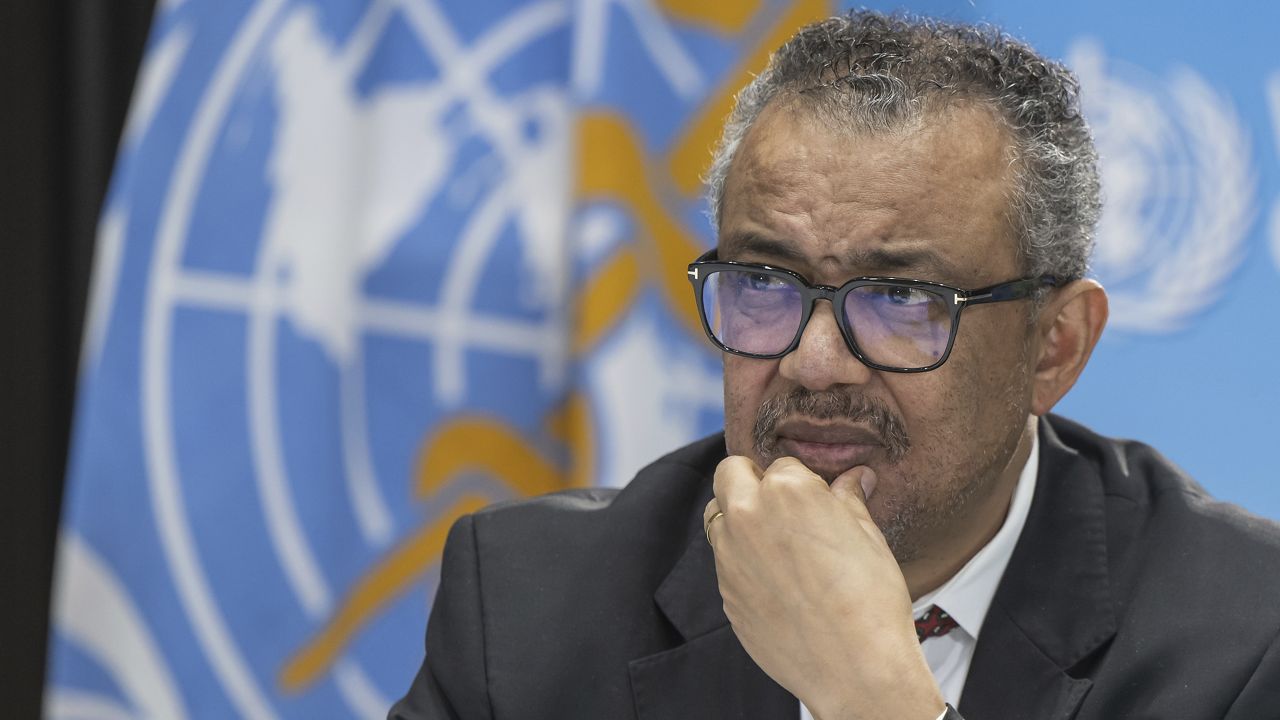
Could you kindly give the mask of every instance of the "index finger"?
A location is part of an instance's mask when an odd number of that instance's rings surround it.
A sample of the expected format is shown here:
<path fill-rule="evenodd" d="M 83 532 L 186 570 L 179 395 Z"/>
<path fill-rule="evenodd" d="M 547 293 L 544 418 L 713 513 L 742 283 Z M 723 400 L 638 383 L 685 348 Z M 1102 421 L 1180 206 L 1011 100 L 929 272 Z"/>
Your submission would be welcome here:
<path fill-rule="evenodd" d="M 749 496 L 757 490 L 763 472 L 753 460 L 745 456 L 734 455 L 727 457 L 718 464 L 714 474 L 713 491 L 721 509 L 725 511 L 729 507 L 731 500 Z"/>

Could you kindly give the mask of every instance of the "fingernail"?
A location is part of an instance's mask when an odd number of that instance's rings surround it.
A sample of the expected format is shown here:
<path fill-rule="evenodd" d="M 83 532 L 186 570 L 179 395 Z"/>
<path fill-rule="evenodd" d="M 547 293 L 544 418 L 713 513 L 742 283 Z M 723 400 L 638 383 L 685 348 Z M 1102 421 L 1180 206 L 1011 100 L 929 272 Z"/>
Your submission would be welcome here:
<path fill-rule="evenodd" d="M 861 474 L 860 483 L 863 490 L 864 498 L 869 502 L 876 488 L 878 480 L 874 471 L 868 468 Z"/>

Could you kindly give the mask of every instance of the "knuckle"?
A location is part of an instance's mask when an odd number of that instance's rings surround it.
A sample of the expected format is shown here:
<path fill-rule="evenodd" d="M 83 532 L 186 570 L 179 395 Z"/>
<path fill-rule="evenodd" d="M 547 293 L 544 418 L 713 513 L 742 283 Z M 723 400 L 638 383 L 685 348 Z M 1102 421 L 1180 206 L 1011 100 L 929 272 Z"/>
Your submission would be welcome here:
<path fill-rule="evenodd" d="M 754 465 L 748 458 L 741 456 L 729 456 L 718 463 L 713 475 L 713 490 L 717 496 L 721 495 L 729 488 L 732 481 L 736 478 L 747 476 L 756 477 L 754 473 Z"/>
<path fill-rule="evenodd" d="M 789 458 L 783 458 L 792 462 L 778 467 L 773 466 L 762 481 L 762 486 L 788 492 L 813 490 L 816 475 L 799 461 Z"/>
<path fill-rule="evenodd" d="M 768 472 L 784 472 L 797 466 L 804 467 L 802 463 L 797 458 L 790 456 L 783 456 L 774 460 L 768 468 Z"/>
<path fill-rule="evenodd" d="M 748 497 L 739 496 L 728 500 L 729 501 L 723 505 L 722 509 L 727 518 L 731 513 L 736 518 L 750 517 L 754 511 L 755 503 L 752 499 Z"/>
<path fill-rule="evenodd" d="M 729 455 L 719 462 L 716 469 L 716 473 L 719 474 L 723 472 L 730 473 L 749 471 L 752 464 L 748 457 L 740 455 Z"/>

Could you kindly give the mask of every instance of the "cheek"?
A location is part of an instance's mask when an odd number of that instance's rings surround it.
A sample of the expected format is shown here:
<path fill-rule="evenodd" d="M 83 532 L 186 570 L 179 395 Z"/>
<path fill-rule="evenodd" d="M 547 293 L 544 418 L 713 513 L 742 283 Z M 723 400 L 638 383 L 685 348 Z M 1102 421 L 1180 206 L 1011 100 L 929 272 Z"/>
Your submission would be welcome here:
<path fill-rule="evenodd" d="M 885 383 L 892 401 L 892 408 L 901 415 L 913 448 L 917 450 L 932 447 L 939 440 L 949 435 L 952 429 L 967 424 L 970 419 L 962 416 L 961 412 L 965 404 L 956 385 L 963 383 L 964 373 L 956 373 L 957 368 L 949 368 L 950 360 L 943 368 L 919 375 L 892 375 L 885 373 Z"/>
<path fill-rule="evenodd" d="M 966 373 L 965 381 L 968 387 L 980 388 L 971 401 L 980 406 L 977 410 L 980 417 L 1029 412 L 1029 404 L 1033 364 L 1028 356 L 1030 333 L 1025 316 L 1015 302 L 986 309 L 993 310 L 972 327 L 972 347 L 967 347 L 962 366 Z"/>
<path fill-rule="evenodd" d="M 724 399 L 726 446 L 730 455 L 752 455 L 752 431 L 758 411 L 766 396 L 767 389 L 776 372 L 778 361 L 759 360 L 724 354 Z"/>
<path fill-rule="evenodd" d="M 1025 422 L 1029 381 L 1019 348 L 1007 347 L 1012 338 L 998 342 L 979 334 L 974 322 L 968 328 L 972 340 L 989 339 L 987 346 L 973 341 L 963 348 L 958 344 L 944 366 L 919 378 L 903 377 L 907 387 L 899 388 L 895 394 L 908 426 L 914 449 L 920 450 L 921 461 L 940 466 L 966 466 L 978 461 L 973 456 L 991 452 L 994 448 L 1003 447 L 1011 433 L 1016 434 Z"/>
<path fill-rule="evenodd" d="M 992 388 L 986 386 L 981 379 L 981 365 L 965 354 L 953 352 L 947 362 L 938 369 L 923 374 L 881 374 L 891 399 L 893 409 L 901 414 L 913 447 L 909 456 L 916 472 L 954 461 L 954 450 L 979 434 L 984 410 L 990 407 Z"/>

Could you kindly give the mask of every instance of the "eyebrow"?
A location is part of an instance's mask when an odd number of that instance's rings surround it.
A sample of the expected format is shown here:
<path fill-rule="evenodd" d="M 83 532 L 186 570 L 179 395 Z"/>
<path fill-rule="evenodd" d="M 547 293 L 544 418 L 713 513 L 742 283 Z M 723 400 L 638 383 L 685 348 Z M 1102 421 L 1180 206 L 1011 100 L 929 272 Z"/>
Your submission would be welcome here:
<path fill-rule="evenodd" d="M 787 241 L 769 238 L 753 233 L 735 233 L 722 241 L 720 254 L 721 259 L 730 259 L 730 255 L 740 255 L 757 256 L 769 259 L 774 259 L 784 262 L 805 263 L 808 259 L 794 244 Z"/>
<path fill-rule="evenodd" d="M 941 276 L 941 281 L 954 280 L 957 272 L 952 264 L 937 253 L 923 246 L 905 246 L 907 247 L 861 249 L 844 255 L 841 259 L 848 267 L 873 269 L 875 273 L 891 273 L 905 271 L 932 273 Z M 739 255 L 758 257 L 784 265 L 792 264 L 807 268 L 811 259 L 792 242 L 748 232 L 735 234 L 726 238 L 722 246 L 721 259 L 727 259 Z"/>

